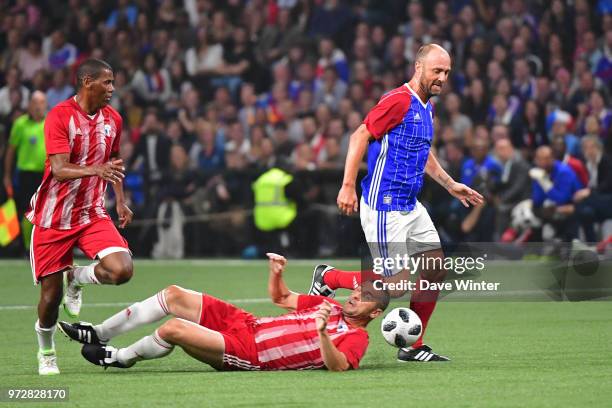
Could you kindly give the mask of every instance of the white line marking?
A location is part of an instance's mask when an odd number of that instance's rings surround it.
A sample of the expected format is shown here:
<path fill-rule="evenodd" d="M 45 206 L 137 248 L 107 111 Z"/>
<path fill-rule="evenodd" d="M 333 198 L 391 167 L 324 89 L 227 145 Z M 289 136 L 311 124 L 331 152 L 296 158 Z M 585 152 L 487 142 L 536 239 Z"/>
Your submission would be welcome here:
<path fill-rule="evenodd" d="M 124 307 L 129 306 L 133 304 L 139 300 L 132 302 L 114 302 L 83 304 L 83 308 L 95 308 L 118 307 Z M 226 302 L 236 304 L 261 304 L 266 303 L 273 304 L 269 298 L 245 298 L 243 299 L 233 299 L 225 300 Z M 27 310 L 34 309 L 38 306 L 34 305 L 0 305 L 0 311 L 23 310 Z M 348 297 L 337 297 L 336 300 L 346 300 Z"/>

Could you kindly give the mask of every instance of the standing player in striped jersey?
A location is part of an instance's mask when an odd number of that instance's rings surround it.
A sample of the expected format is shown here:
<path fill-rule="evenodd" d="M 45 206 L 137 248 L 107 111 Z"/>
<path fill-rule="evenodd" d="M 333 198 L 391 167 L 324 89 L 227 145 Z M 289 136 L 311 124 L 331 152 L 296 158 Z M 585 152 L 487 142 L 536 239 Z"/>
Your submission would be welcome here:
<path fill-rule="evenodd" d="M 118 159 L 122 121 L 120 115 L 108 104 L 114 90 L 112 69 L 106 62 L 91 59 L 82 63 L 77 70 L 77 94 L 53 108 L 45 120 L 44 130 L 47 158 L 42 182 L 32 199 L 27 217 L 33 224 L 30 258 L 35 283 L 42 285 L 38 308 L 38 319 L 35 325 L 39 347 L 39 375 L 59 374 L 53 337 L 63 290 L 64 274 L 67 282 L 64 310 L 71 316 L 78 316 L 82 302 L 81 289 L 83 284 L 123 284 L 131 278 L 133 269 L 132 261 L 126 240 L 120 235 L 105 210 L 104 197 L 107 181 L 112 183 L 117 202 L 117 209 L 121 229 L 131 222 L 133 215 L 125 202 L 122 184 L 124 168 L 122 160 Z M 73 267 L 73 247 L 78 247 L 89 257 L 98 261 L 85 267 Z"/>
<path fill-rule="evenodd" d="M 175 346 L 179 346 L 191 356 L 219 370 L 289 370 L 325 368 L 332 371 L 343 371 L 357 368 L 368 347 L 368 334 L 365 328 L 370 321 L 380 315 L 390 302 L 387 292 L 376 292 L 376 298 L 370 290 L 356 288 L 343 305 L 321 296 L 302 295 L 289 291 L 281 277 L 287 262 L 281 255 L 269 254 L 269 274 L 268 289 L 272 302 L 291 312 L 275 317 L 257 317 L 233 305 L 208 295 L 184 289 L 173 285 L 143 301 L 134 304 L 95 326 L 88 323 L 59 323 L 62 331 L 70 338 L 85 344 L 82 349 L 82 355 L 93 364 L 123 368 L 131 367 L 138 361 L 163 357 L 171 353 Z M 174 316 L 150 335 L 125 348 L 118 349 L 105 344 L 109 339 L 143 325 L 161 320 L 169 315 Z M 361 301 L 362 297 L 372 301 Z"/>
<path fill-rule="evenodd" d="M 397 255 L 420 256 L 435 259 L 443 257 L 438 234 L 426 210 L 417 199 L 423 184 L 424 172 L 429 175 L 466 206 L 481 204 L 483 199 L 480 194 L 463 184 L 456 182 L 446 173 L 430 150 L 433 137 L 433 109 L 429 99 L 440 93 L 451 69 L 451 59 L 446 50 L 434 43 L 420 47 L 415 60 L 415 74 L 409 82 L 385 94 L 368 114 L 363 123 L 351 136 L 345 167 L 343 184 L 337 198 L 337 203 L 341 212 L 349 216 L 360 208 L 361 224 L 373 258 L 393 258 Z M 314 272 L 309 294 L 333 296 L 336 288 L 352 288 L 361 282 L 361 272 L 342 271 L 327 265 L 319 265 Z M 435 306 L 439 290 L 420 290 L 418 281 L 416 290 L 412 292 L 410 306 L 422 320 L 424 332 Z M 425 345 L 421 337 L 412 347 L 398 350 L 399 361 L 448 361 L 447 357 L 438 355 Z M 358 169 L 367 148 L 368 175 L 362 180 L 362 194 L 360 206 L 358 204 L 355 185 Z M 431 267 L 420 269 L 418 279 L 433 282 L 441 282 L 445 276 L 445 271 Z M 408 275 L 407 270 L 397 267 L 384 273 L 389 281 Z"/>

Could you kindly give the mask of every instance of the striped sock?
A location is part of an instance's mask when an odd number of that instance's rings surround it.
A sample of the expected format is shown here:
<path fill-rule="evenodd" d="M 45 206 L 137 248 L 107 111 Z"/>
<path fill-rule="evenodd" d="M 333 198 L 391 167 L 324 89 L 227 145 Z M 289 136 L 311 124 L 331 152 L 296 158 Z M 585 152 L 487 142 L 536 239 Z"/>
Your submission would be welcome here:
<path fill-rule="evenodd" d="M 163 357 L 169 354 L 173 351 L 174 346 L 161 339 L 156 330 L 153 334 L 145 337 L 133 344 L 125 348 L 119 349 L 116 356 L 119 362 L 127 366 L 133 365 L 136 361 L 154 359 Z"/>
<path fill-rule="evenodd" d="M 170 314 L 166 301 L 164 289 L 155 295 L 140 302 L 134 304 L 121 311 L 107 319 L 99 325 L 93 326 L 100 340 L 107 341 L 116 336 L 124 333 L 146 324 L 158 321 Z"/>

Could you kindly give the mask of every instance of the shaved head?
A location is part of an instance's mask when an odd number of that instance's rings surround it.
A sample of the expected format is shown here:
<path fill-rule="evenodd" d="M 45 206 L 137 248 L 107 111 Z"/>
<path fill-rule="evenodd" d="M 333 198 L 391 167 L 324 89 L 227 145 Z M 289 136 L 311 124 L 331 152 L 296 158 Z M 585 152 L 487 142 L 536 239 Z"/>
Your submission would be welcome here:
<path fill-rule="evenodd" d="M 38 90 L 33 92 L 31 96 L 28 111 L 29 109 L 29 115 L 36 121 L 43 120 L 47 109 L 47 101 L 46 94 L 43 92 Z"/>
<path fill-rule="evenodd" d="M 446 56 L 450 63 L 450 56 L 444 48 L 437 44 L 433 43 L 429 43 L 422 46 L 418 50 L 416 55 L 415 62 L 421 62 L 433 51 L 439 52 L 442 56 Z"/>
<path fill-rule="evenodd" d="M 415 62 L 415 73 L 410 82 L 411 87 L 413 88 L 424 102 L 433 96 L 441 93 L 442 87 L 447 80 L 451 69 L 451 59 L 449 53 L 438 44 L 431 43 L 422 46 L 417 52 Z"/>

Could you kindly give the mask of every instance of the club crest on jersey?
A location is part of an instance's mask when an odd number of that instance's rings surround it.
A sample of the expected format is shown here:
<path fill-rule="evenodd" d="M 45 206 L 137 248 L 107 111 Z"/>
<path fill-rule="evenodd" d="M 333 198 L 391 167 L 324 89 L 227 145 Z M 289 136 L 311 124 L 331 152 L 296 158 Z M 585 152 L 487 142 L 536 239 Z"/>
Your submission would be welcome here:
<path fill-rule="evenodd" d="M 111 134 L 111 126 L 109 124 L 105 124 L 104 127 L 104 132 L 105 136 L 109 137 Z"/>
<path fill-rule="evenodd" d="M 385 195 L 383 198 L 383 203 L 386 204 L 391 204 L 392 200 L 392 196 L 388 195 Z"/>
<path fill-rule="evenodd" d="M 348 331 L 348 327 L 346 323 L 342 320 L 340 320 L 337 327 L 337 332 L 339 333 Z"/>

